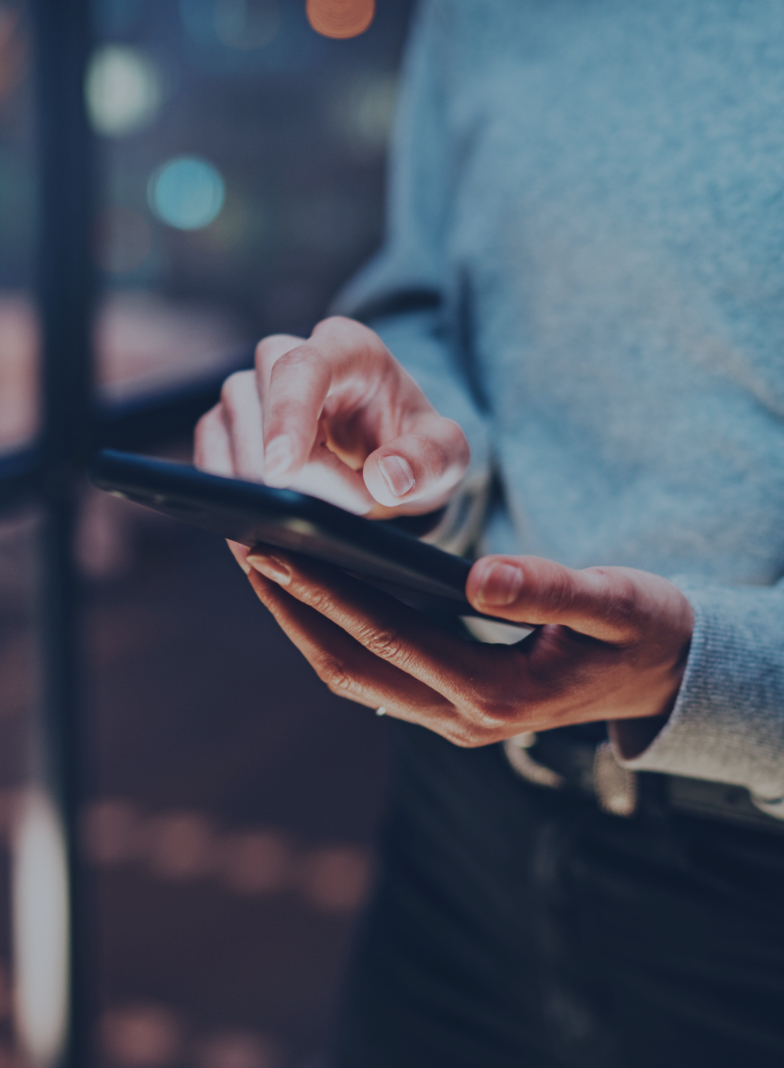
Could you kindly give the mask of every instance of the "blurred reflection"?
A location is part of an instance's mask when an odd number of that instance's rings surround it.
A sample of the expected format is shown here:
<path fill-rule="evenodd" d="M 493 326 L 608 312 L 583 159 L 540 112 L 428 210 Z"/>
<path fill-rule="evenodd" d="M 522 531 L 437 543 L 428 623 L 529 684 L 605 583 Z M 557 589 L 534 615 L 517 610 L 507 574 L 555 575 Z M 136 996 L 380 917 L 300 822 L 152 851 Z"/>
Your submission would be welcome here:
<path fill-rule="evenodd" d="M 13 838 L 13 881 L 12 896 L 13 952 L 15 979 L 14 999 L 18 1032 L 22 1043 L 37 1068 L 47 1068 L 57 1062 L 65 1038 L 68 995 L 68 910 L 69 906 L 65 851 L 62 825 L 46 794 L 32 789 L 23 800 Z"/>
<path fill-rule="evenodd" d="M 95 131 L 104 136 L 121 137 L 140 130 L 155 118 L 161 103 L 161 81 L 157 66 L 151 57 L 141 50 L 129 46 L 107 45 L 97 49 L 91 58 L 86 78 L 85 89 L 88 112 Z"/>
<path fill-rule="evenodd" d="M 183 230 L 198 230 L 208 225 L 220 214 L 225 198 L 225 182 L 215 166 L 205 159 L 193 156 L 183 156 L 168 161 L 155 171 L 148 184 L 148 204 L 160 220 L 175 228 Z"/>

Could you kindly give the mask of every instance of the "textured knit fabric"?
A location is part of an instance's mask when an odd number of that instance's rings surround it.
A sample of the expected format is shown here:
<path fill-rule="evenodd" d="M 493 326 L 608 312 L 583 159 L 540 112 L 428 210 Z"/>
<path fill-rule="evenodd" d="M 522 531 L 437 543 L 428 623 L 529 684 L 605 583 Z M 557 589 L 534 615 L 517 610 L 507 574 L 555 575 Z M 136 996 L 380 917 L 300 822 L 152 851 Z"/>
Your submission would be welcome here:
<path fill-rule="evenodd" d="M 433 0 L 422 8 L 409 50 L 392 168 L 388 240 L 381 254 L 345 292 L 338 309 L 369 321 L 422 385 L 438 409 L 464 426 L 473 450 L 472 487 L 496 464 L 506 502 L 488 518 L 482 550 L 537 554 L 577 567 L 614 564 L 642 568 L 676 580 L 695 606 L 697 624 L 684 683 L 669 724 L 629 766 L 746 785 L 773 813 L 784 794 L 784 586 L 776 584 L 784 571 L 784 8 L 779 0 Z"/>

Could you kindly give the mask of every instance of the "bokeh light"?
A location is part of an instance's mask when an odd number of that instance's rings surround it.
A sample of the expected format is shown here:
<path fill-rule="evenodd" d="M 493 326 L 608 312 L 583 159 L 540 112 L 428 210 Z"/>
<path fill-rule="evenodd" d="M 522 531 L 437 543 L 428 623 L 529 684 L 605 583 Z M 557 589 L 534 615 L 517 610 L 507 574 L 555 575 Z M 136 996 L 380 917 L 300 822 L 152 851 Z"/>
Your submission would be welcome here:
<path fill-rule="evenodd" d="M 303 858 L 301 865 L 301 892 L 313 907 L 326 912 L 351 913 L 363 904 L 369 887 L 371 874 L 370 858 L 365 850 L 350 845 L 318 848 Z"/>
<path fill-rule="evenodd" d="M 140 845 L 140 829 L 138 816 L 134 805 L 120 799 L 106 799 L 94 803 L 85 809 L 82 820 L 82 841 L 86 854 L 93 862 L 102 866 L 111 866 L 124 863 L 137 857 Z"/>
<path fill-rule="evenodd" d="M 163 1006 L 152 1004 L 137 1004 L 109 1010 L 101 1018 L 99 1036 L 102 1049 L 112 1063 L 127 1068 L 166 1068 L 175 1062 L 179 1063 L 183 1045 L 183 1028 L 178 1015 Z"/>
<path fill-rule="evenodd" d="M 196 1062 L 197 1068 L 279 1068 L 281 1061 L 276 1044 L 257 1034 L 237 1031 L 216 1035 L 206 1041 L 198 1052 Z"/>
<path fill-rule="evenodd" d="M 223 844 L 220 871 L 223 883 L 231 890 L 242 895 L 252 895 L 279 891 L 287 886 L 293 863 L 290 846 L 279 833 L 268 831 L 238 833 L 228 836 Z"/>
<path fill-rule="evenodd" d="M 309 23 L 315 31 L 324 36 L 339 39 L 351 38 L 359 35 L 366 31 L 372 23 L 375 12 L 375 0 L 307 0 L 306 10 Z"/>
<path fill-rule="evenodd" d="M 280 26 L 280 10 L 278 0 L 216 0 L 214 16 L 216 34 L 223 45 L 243 51 L 250 51 L 267 45 L 275 38 Z"/>
<path fill-rule="evenodd" d="M 92 55 L 88 67 L 85 84 L 86 101 L 91 122 L 96 132 L 107 137 L 121 137 L 137 131 L 148 125 L 158 113 L 162 97 L 160 76 L 155 62 L 143 50 L 129 46 L 112 44 L 99 47 Z"/>
<path fill-rule="evenodd" d="M 19 30 L 19 12 L 9 7 L 0 6 L 0 100 L 18 84 L 24 71 L 25 61 L 27 50 L 26 43 Z"/>
<path fill-rule="evenodd" d="M 220 214 L 225 198 L 225 183 L 218 169 L 207 160 L 194 156 L 181 156 L 169 161 L 156 170 L 151 177 L 148 186 L 148 202 L 151 209 L 160 220 L 175 228 L 185 230 L 196 230 L 208 225 Z"/>
<path fill-rule="evenodd" d="M 153 872 L 160 878 L 166 880 L 184 880 L 202 877 L 214 869 L 216 855 L 213 823 L 208 818 L 197 812 L 180 812 L 156 817 L 148 821 L 144 832 L 148 851 L 148 861 Z"/>
<path fill-rule="evenodd" d="M 388 74 L 365 74 L 342 86 L 329 105 L 333 123 L 357 156 L 361 158 L 377 156 L 386 149 L 395 113 L 398 86 L 396 77 Z"/>
<path fill-rule="evenodd" d="M 36 390 L 38 386 L 38 363 L 40 348 L 40 326 L 34 305 L 20 293 L 0 293 L 0 449 L 4 450 L 32 436 L 36 429 L 37 417 Z"/>

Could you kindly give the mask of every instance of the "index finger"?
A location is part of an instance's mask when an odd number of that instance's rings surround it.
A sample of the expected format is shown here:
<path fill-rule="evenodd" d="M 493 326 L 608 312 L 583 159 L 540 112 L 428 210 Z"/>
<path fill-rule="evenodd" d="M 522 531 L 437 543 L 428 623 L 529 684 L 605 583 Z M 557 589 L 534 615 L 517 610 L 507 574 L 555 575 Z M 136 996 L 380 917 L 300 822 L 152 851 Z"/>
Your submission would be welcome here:
<path fill-rule="evenodd" d="M 272 579 L 298 601 L 315 609 L 374 655 L 430 687 L 455 705 L 471 704 L 479 699 L 478 683 L 485 679 L 489 658 L 493 657 L 497 671 L 501 669 L 501 658 L 512 655 L 511 648 L 504 646 L 484 646 L 459 638 L 431 621 L 424 615 L 387 594 L 371 589 L 364 583 L 334 569 L 276 549 L 272 551 L 258 545 L 248 554 L 247 562 L 267 578 Z"/>
<path fill-rule="evenodd" d="M 360 406 L 372 389 L 369 379 L 373 374 L 373 364 L 378 363 L 379 378 L 389 353 L 373 331 L 356 322 L 341 319 L 325 321 L 317 327 L 312 338 L 271 359 L 262 360 L 260 368 L 265 457 L 265 480 L 272 484 L 286 484 L 306 463 L 314 443 L 325 402 L 333 389 L 341 387 L 343 404 Z"/>

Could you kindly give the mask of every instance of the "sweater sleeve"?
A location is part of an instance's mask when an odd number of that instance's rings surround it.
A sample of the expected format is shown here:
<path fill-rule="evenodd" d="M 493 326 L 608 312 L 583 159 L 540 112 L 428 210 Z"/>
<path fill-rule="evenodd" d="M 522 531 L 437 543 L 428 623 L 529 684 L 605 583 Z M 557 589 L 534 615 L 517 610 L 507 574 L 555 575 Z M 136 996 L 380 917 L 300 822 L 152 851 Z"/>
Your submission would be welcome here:
<path fill-rule="evenodd" d="M 426 539 L 461 553 L 479 530 L 490 479 L 490 453 L 488 429 L 482 410 L 481 390 L 472 377 L 468 339 L 461 335 L 460 291 L 447 267 L 452 175 L 449 140 L 447 87 L 450 56 L 450 20 L 438 0 L 423 5 L 416 18 L 404 64 L 400 99 L 393 138 L 385 242 L 378 256 L 337 295 L 332 311 L 367 322 L 381 337 L 390 350 L 416 380 L 439 413 L 456 421 L 463 429 L 471 449 L 471 465 L 438 526 Z"/>
<path fill-rule="evenodd" d="M 770 588 L 736 588 L 697 586 L 685 581 L 675 580 L 694 607 L 696 623 L 684 678 L 672 715 L 647 748 L 637 754 L 630 753 L 623 720 L 610 724 L 610 735 L 618 761 L 629 769 L 660 772 L 746 786 L 756 805 L 771 815 L 784 819 L 784 581 Z"/>

